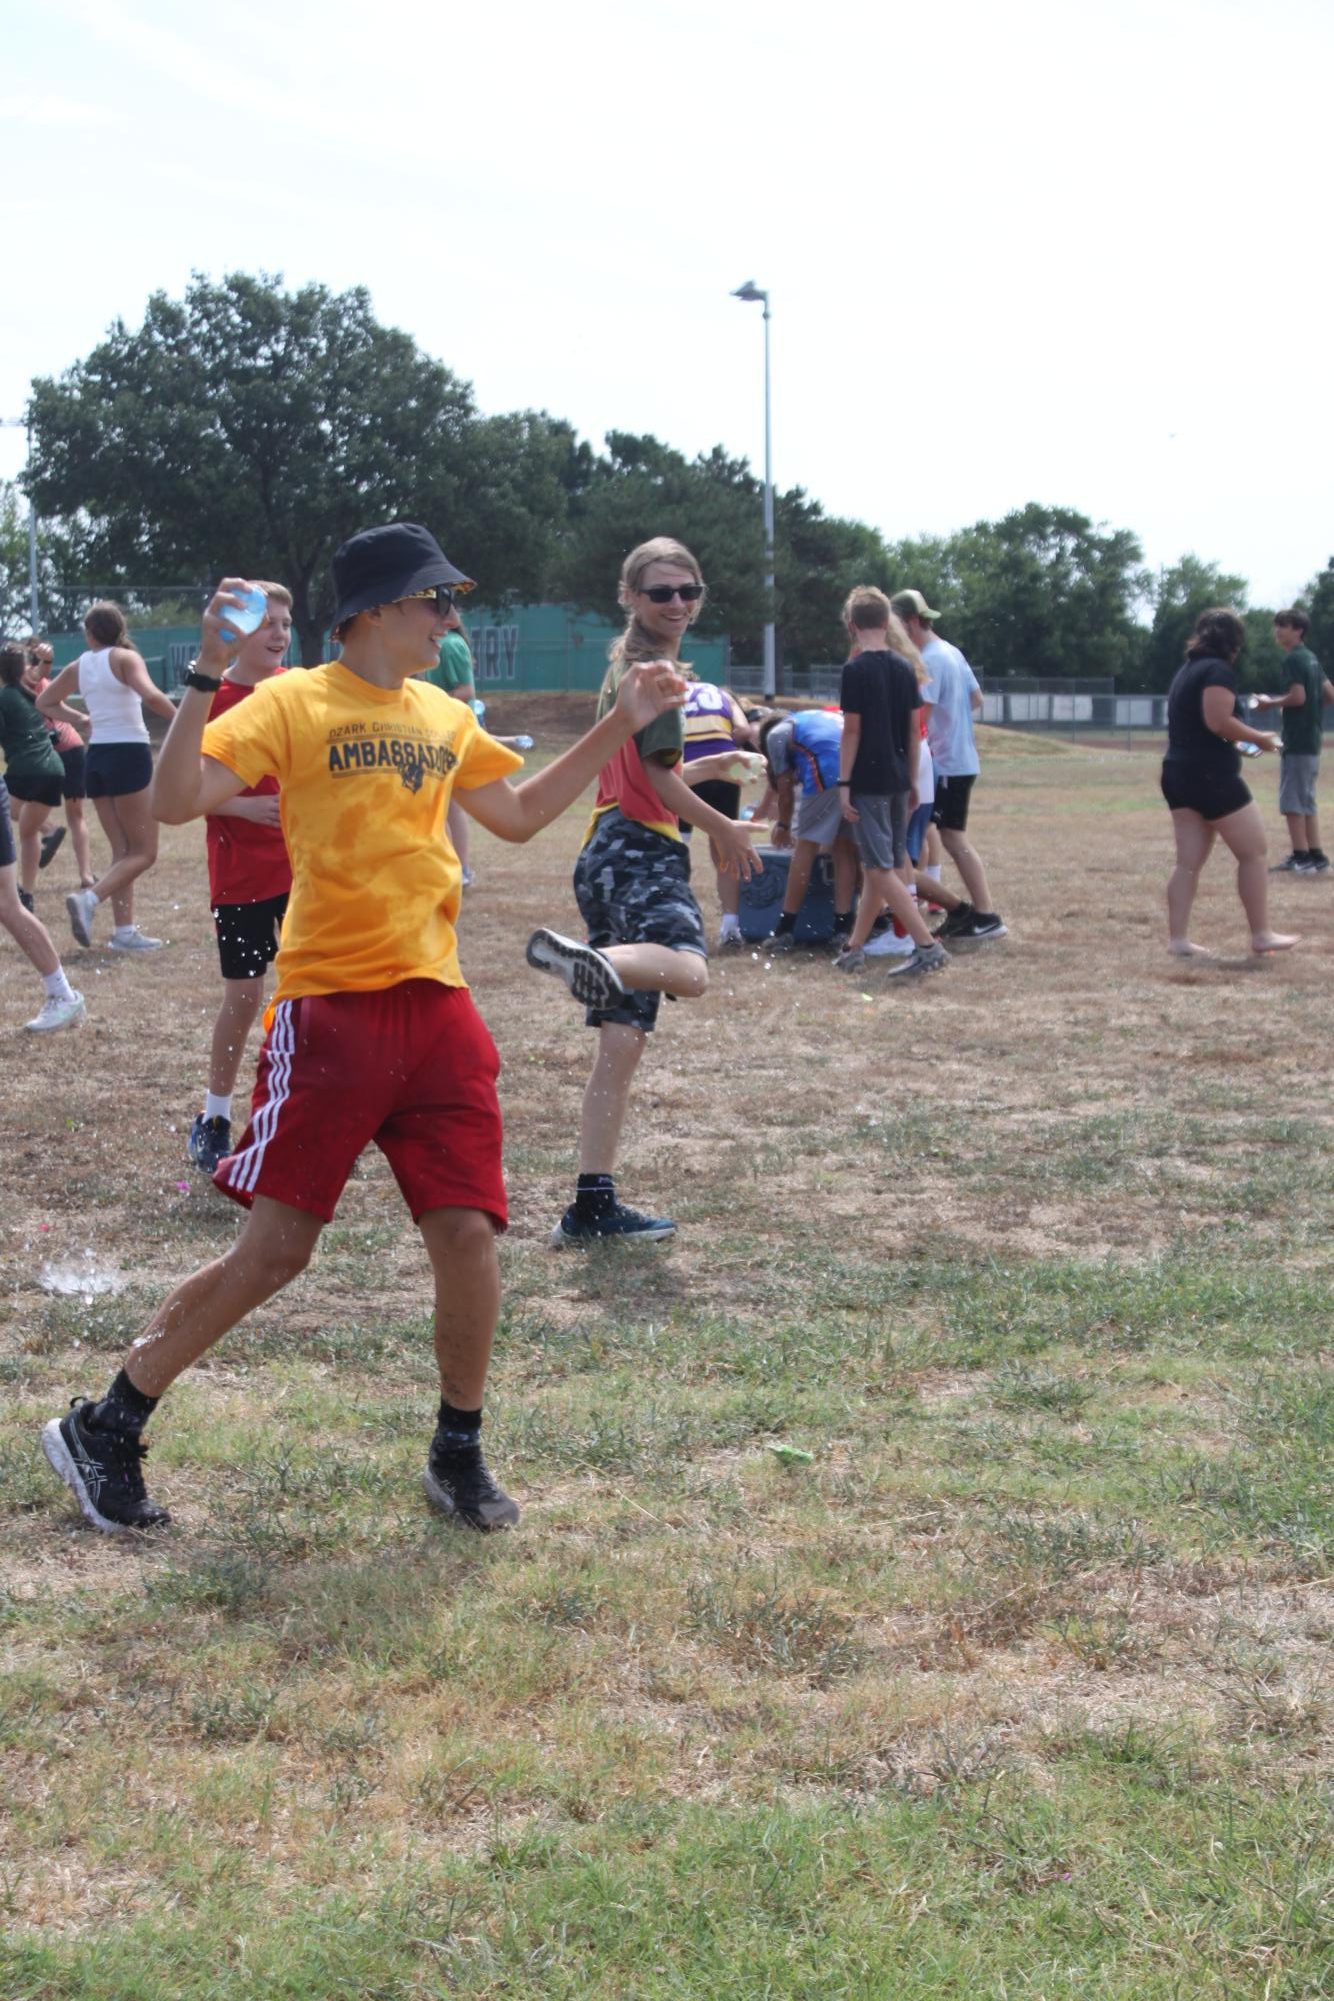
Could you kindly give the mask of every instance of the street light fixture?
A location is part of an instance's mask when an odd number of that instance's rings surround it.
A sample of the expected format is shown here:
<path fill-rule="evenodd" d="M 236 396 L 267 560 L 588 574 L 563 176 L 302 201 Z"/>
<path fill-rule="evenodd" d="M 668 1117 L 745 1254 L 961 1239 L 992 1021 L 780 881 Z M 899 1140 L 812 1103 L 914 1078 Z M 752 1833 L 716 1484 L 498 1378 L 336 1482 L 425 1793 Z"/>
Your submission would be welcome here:
<path fill-rule="evenodd" d="M 28 524 L 30 611 L 30 628 L 35 637 L 39 630 L 37 572 L 37 539 L 35 505 L 29 493 L 29 520 Z M 32 429 L 30 420 L 23 418 L 0 418 L 0 428 L 23 428 L 27 434 L 27 449 L 28 469 L 31 470 L 32 443 Z"/>
<path fill-rule="evenodd" d="M 776 666 L 774 608 L 775 577 L 774 494 L 772 471 L 771 425 L 770 341 L 769 326 L 771 314 L 769 293 L 749 280 L 730 294 L 746 303 L 762 303 L 764 328 L 764 406 L 765 462 L 764 505 L 765 570 L 764 584 L 767 618 L 764 628 L 763 694 L 771 699 L 776 691 Z"/>

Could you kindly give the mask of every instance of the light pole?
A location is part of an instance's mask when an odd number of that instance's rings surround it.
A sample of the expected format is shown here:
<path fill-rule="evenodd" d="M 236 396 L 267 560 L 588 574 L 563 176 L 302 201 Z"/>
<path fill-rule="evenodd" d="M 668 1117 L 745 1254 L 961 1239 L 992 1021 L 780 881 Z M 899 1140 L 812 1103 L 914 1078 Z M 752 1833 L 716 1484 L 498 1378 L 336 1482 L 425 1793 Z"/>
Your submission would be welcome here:
<path fill-rule="evenodd" d="M 37 542 L 35 506 L 30 493 L 28 530 L 29 558 L 30 627 L 34 636 L 38 634 Z M 0 427 L 25 429 L 27 436 L 27 450 L 28 468 L 31 469 L 32 433 L 30 420 L 22 418 L 2 418 L 0 422 Z"/>
<path fill-rule="evenodd" d="M 772 473 L 770 347 L 769 325 L 771 314 L 769 294 L 749 279 L 731 295 L 747 303 L 761 302 L 763 306 L 764 338 L 764 416 L 765 450 L 764 517 L 765 554 L 765 604 L 767 616 L 764 631 L 763 692 L 766 698 L 772 698 L 776 692 L 776 668 L 774 606 L 775 579 L 774 494 Z"/>

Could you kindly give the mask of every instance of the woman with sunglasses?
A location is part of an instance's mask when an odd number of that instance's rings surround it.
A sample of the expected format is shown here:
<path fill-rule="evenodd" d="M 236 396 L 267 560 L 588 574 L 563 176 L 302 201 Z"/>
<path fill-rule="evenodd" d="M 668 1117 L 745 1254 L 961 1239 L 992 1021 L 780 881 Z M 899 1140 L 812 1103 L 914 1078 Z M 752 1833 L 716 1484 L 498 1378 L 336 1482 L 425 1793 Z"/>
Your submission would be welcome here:
<path fill-rule="evenodd" d="M 552 1234 L 556 1247 L 601 1241 L 654 1242 L 674 1235 L 675 1223 L 623 1206 L 616 1197 L 614 1171 L 631 1085 L 663 995 L 679 999 L 701 997 L 707 986 L 707 948 L 700 910 L 691 890 L 689 851 L 679 829 L 682 819 L 710 835 L 721 866 L 744 879 L 761 867 L 747 830 L 698 798 L 693 785 L 725 776 L 735 753 L 700 758 L 683 770 L 684 724 L 681 710 L 672 708 L 635 736 L 600 771 L 593 819 L 575 869 L 574 890 L 588 933 L 588 948 L 543 929 L 528 942 L 529 963 L 564 978 L 577 999 L 589 999 L 585 1021 L 598 1030 L 598 1052 L 583 1101 L 576 1196 Z M 631 551 L 622 568 L 618 598 L 628 617 L 624 633 L 613 643 L 599 701 L 599 716 L 610 711 L 628 669 L 646 661 L 678 665 L 681 646 L 705 599 L 702 574 L 693 553 L 671 538 L 658 537 Z"/>

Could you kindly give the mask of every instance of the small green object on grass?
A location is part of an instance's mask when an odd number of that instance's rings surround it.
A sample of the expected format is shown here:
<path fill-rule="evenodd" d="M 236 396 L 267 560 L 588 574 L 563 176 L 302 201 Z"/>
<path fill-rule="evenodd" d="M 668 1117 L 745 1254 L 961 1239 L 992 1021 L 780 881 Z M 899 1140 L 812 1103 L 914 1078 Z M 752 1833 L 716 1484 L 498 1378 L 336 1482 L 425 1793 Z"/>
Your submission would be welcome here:
<path fill-rule="evenodd" d="M 785 1466 L 812 1464 L 814 1456 L 811 1451 L 784 1443 L 769 1443 L 765 1448 Z"/>

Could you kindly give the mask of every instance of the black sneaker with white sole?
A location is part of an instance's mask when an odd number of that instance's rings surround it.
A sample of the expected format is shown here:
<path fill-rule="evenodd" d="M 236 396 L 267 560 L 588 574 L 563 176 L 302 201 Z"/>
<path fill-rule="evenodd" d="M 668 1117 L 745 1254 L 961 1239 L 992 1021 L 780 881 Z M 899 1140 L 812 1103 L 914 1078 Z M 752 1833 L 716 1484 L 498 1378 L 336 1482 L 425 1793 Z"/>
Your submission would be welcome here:
<path fill-rule="evenodd" d="M 966 926 L 949 935 L 954 939 L 963 942 L 1001 939 L 1007 935 L 1007 928 L 998 913 L 974 910 Z"/>
<path fill-rule="evenodd" d="M 967 934 L 967 928 L 976 914 L 974 906 L 969 901 L 962 901 L 953 910 L 949 911 L 941 925 L 937 927 L 933 935 L 939 939 L 947 939 Z"/>
<path fill-rule="evenodd" d="M 594 948 L 545 928 L 533 932 L 526 949 L 527 962 L 536 969 L 552 973 L 564 980 L 575 999 L 587 1007 L 601 1009 L 618 1006 L 626 1000 L 626 990 L 610 961 Z"/>
<path fill-rule="evenodd" d="M 39 860 L 38 864 L 39 870 L 44 870 L 53 858 L 66 837 L 66 828 L 62 823 L 42 834 L 40 841 Z"/>
<path fill-rule="evenodd" d="M 438 1440 L 433 1441 L 422 1481 L 429 1504 L 445 1516 L 483 1533 L 516 1527 L 521 1519 L 519 1507 L 499 1486 L 486 1465 L 480 1445 L 443 1447 Z"/>
<path fill-rule="evenodd" d="M 650 1217 L 618 1202 L 614 1202 L 596 1215 L 580 1217 L 576 1204 L 571 1204 L 552 1232 L 551 1243 L 554 1248 L 585 1247 L 600 1243 L 646 1244 L 664 1241 L 675 1235 L 676 1225 L 671 1219 Z"/>
<path fill-rule="evenodd" d="M 219 1116 L 208 1118 L 201 1112 L 195 1116 L 188 1141 L 187 1156 L 191 1164 L 211 1175 L 232 1150 L 230 1120 Z"/>
<path fill-rule="evenodd" d="M 64 1418 L 54 1418 L 43 1428 L 42 1449 L 53 1470 L 70 1487 L 86 1520 L 103 1533 L 114 1534 L 163 1526 L 171 1520 L 168 1512 L 149 1500 L 140 1465 L 148 1449 L 139 1435 L 96 1422 L 94 1402 L 82 1397 L 73 1399 L 70 1410 Z"/>

